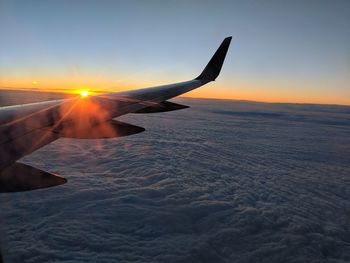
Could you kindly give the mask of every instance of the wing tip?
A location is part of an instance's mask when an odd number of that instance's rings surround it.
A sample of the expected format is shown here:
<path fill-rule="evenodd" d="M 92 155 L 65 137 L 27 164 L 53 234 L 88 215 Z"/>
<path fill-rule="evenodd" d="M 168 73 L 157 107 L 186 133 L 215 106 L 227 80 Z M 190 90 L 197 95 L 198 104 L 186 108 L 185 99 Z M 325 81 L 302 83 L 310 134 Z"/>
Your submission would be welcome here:
<path fill-rule="evenodd" d="M 198 80 L 213 81 L 217 78 L 220 73 L 223 64 L 232 39 L 232 35 L 224 39 L 202 72 L 197 78 L 194 79 Z"/>

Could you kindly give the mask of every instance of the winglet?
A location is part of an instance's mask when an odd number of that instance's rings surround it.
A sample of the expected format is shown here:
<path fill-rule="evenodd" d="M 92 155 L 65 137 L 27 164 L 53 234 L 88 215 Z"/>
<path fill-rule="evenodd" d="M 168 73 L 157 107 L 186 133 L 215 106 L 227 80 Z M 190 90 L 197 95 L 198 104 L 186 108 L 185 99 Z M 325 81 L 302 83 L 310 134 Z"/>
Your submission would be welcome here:
<path fill-rule="evenodd" d="M 215 53 L 201 74 L 196 78 L 194 79 L 201 80 L 214 81 L 218 76 L 220 72 L 226 55 L 232 38 L 232 36 L 230 37 L 225 38 Z"/>

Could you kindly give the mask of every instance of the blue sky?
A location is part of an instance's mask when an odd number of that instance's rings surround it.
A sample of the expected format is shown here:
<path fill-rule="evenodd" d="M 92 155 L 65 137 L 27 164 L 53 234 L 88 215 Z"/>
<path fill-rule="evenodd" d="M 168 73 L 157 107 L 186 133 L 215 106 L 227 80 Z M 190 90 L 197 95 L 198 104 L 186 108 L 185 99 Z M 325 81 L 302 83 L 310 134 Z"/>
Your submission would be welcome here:
<path fill-rule="evenodd" d="M 0 53 L 0 86 L 11 87 L 52 89 L 65 88 L 73 89 L 85 86 L 91 89 L 116 90 L 163 84 L 171 82 L 186 80 L 198 75 L 224 37 L 232 35 L 233 41 L 222 74 L 216 83 L 189 94 L 198 97 L 223 97 L 254 100 L 350 104 L 350 1 L 104 1 L 13 1 L 1 0 L 0 23 L 1 40 Z"/>

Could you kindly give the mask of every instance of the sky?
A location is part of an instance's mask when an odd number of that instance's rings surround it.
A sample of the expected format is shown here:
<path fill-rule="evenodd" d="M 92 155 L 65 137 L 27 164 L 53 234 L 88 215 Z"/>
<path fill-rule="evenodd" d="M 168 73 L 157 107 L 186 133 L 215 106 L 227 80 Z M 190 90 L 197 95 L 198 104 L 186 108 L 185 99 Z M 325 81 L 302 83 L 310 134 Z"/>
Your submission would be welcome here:
<path fill-rule="evenodd" d="M 223 39 L 228 36 L 234 36 L 220 77 L 214 82 L 185 95 L 192 97 L 251 100 L 271 102 L 320 103 L 350 105 L 350 1 L 144 1 L 75 1 L 38 0 L 34 1 L 0 0 L 0 88 L 20 88 L 46 90 L 73 91 L 85 89 L 92 91 L 118 91 L 159 85 L 188 80 L 198 76 Z"/>

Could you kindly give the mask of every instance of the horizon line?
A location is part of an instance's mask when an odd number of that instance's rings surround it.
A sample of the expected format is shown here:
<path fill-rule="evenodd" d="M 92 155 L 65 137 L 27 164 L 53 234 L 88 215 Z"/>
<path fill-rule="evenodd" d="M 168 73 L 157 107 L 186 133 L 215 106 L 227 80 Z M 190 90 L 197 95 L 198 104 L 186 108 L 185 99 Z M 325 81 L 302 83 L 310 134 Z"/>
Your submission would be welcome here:
<path fill-rule="evenodd" d="M 196 97 L 183 95 L 178 97 L 178 98 L 201 99 L 213 100 L 234 101 L 239 101 L 259 103 L 276 104 L 286 104 L 309 105 L 316 105 L 333 106 L 337 106 L 350 107 L 350 104 L 327 103 L 308 102 L 280 101 L 272 101 L 258 100 L 250 99 L 230 98 L 208 97 Z M 78 90 L 73 90 L 68 88 L 56 89 L 51 89 L 31 88 L 9 87 L 0 87 L 0 90 L 7 91 L 24 91 L 31 92 L 50 93 L 54 93 L 71 95 L 75 94 L 77 95 L 80 93 L 76 91 Z M 106 90 L 88 90 L 93 94 L 102 94 L 111 93 L 114 91 Z M 114 92 L 119 92 L 118 90 Z"/>

